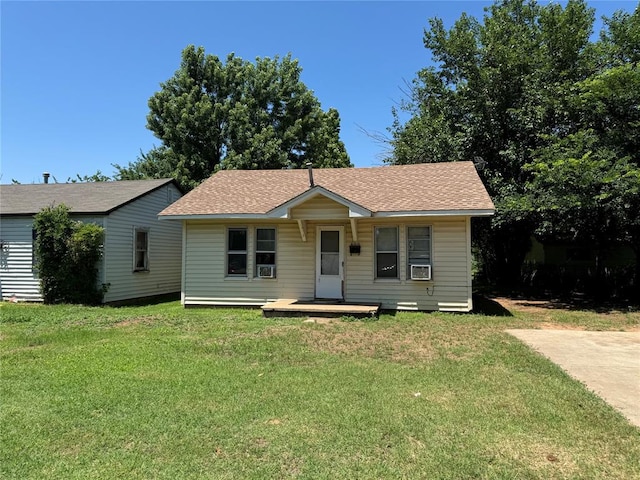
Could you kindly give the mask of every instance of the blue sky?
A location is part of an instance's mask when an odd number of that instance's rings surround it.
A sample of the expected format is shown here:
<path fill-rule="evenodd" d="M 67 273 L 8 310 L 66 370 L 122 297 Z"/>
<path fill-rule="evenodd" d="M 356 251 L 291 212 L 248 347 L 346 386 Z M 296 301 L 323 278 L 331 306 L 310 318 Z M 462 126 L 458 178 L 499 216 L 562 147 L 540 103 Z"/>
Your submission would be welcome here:
<path fill-rule="evenodd" d="M 391 108 L 403 98 L 402 87 L 432 58 L 421 42 L 428 18 L 439 16 L 449 27 L 464 11 L 480 19 L 490 1 L 411 2 L 150 2 L 15 2 L 0 2 L 1 30 L 1 174 L 0 183 L 10 183 L 13 178 L 22 183 L 40 182 L 42 172 L 48 171 L 60 182 L 99 170 L 108 175 L 115 173 L 112 164 L 125 165 L 160 142 L 146 128 L 147 100 L 179 67 L 181 49 L 190 44 L 204 47 L 206 52 L 224 59 L 230 51 L 247 60 L 262 57 L 283 56 L 290 52 L 301 63 L 303 82 L 314 91 L 324 109 L 335 107 L 341 115 L 341 137 L 354 164 L 359 167 L 380 165 L 383 147 L 360 130 L 385 133 L 392 122 Z M 591 1 L 598 18 L 620 9 L 632 12 L 637 1 Z"/>

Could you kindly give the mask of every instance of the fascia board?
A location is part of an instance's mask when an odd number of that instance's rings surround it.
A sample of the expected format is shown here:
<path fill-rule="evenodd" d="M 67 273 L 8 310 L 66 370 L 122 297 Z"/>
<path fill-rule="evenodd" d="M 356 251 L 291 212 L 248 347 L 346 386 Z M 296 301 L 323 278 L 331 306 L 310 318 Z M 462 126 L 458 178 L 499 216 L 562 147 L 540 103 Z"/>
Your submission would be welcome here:
<path fill-rule="evenodd" d="M 188 214 L 174 215 L 168 214 L 162 215 L 158 215 L 158 220 L 204 220 L 237 219 L 261 219 L 274 218 L 264 214 L 258 214 L 252 213 L 246 214 L 232 213 L 226 214 Z"/>
<path fill-rule="evenodd" d="M 375 217 L 396 217 L 419 216 L 464 216 L 481 217 L 494 215 L 495 210 L 487 209 L 479 209 L 477 210 L 446 210 L 424 211 L 403 211 L 381 212 L 377 212 L 372 215 Z"/>

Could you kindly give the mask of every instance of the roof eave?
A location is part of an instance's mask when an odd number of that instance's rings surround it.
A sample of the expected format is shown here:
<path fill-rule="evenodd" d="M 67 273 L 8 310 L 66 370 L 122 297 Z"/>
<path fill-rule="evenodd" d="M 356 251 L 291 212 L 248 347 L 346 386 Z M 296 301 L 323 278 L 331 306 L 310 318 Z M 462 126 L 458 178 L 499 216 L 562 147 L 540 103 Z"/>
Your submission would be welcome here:
<path fill-rule="evenodd" d="M 390 211 L 376 212 L 372 215 L 375 217 L 396 217 L 419 216 L 460 216 L 485 217 L 494 215 L 495 211 L 494 209 L 456 209 L 452 210 L 438 210 L 416 211 Z"/>
<path fill-rule="evenodd" d="M 373 212 L 369 215 L 364 215 L 350 214 L 350 218 L 373 217 L 381 218 L 388 217 L 442 216 L 485 217 L 494 215 L 495 210 L 491 209 L 468 209 L 466 210 L 442 210 L 420 211 L 403 211 Z M 161 214 L 157 216 L 161 220 L 231 220 L 241 219 L 246 220 L 283 219 L 289 219 L 288 215 L 274 215 L 270 213 L 265 214 L 251 213 L 224 213 L 220 214 Z"/>
<path fill-rule="evenodd" d="M 264 214 L 254 213 L 232 213 L 210 214 L 161 214 L 157 215 L 159 220 L 210 220 L 233 219 L 245 219 L 249 220 L 256 219 L 266 219 L 275 218 Z"/>

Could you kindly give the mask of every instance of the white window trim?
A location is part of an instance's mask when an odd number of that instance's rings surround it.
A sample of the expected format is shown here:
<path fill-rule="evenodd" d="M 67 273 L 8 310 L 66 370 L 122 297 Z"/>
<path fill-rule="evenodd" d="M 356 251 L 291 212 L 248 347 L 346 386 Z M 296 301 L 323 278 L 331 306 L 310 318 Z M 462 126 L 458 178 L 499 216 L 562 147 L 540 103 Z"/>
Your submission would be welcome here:
<path fill-rule="evenodd" d="M 150 227 L 142 226 L 133 226 L 133 273 L 144 273 L 150 271 Z M 136 266 L 136 261 L 138 249 L 137 246 L 137 236 L 138 232 L 142 232 L 146 233 L 146 246 L 145 265 L 142 269 Z"/>
<path fill-rule="evenodd" d="M 232 226 L 226 228 L 225 235 L 225 277 L 228 279 L 245 279 L 249 278 L 250 267 L 250 262 L 249 247 L 250 243 L 249 234 L 249 228 L 246 226 Z M 229 254 L 244 254 L 246 257 L 246 274 L 229 274 Z M 246 235 L 245 250 L 229 250 L 229 232 L 233 230 L 244 230 Z"/>
<path fill-rule="evenodd" d="M 256 226 L 254 230 L 254 240 L 253 244 L 254 246 L 253 257 L 254 261 L 252 266 L 254 277 L 259 280 L 272 281 L 277 279 L 278 271 L 277 265 L 279 256 L 278 253 L 278 231 L 276 226 Z M 258 232 L 261 228 L 265 230 L 269 229 L 274 230 L 274 251 L 258 250 Z M 262 278 L 258 276 L 258 265 L 273 265 L 274 269 L 274 278 Z M 274 253 L 274 264 L 258 264 L 257 259 L 258 253 Z"/>
<path fill-rule="evenodd" d="M 411 280 L 410 256 L 409 241 L 409 228 L 429 228 L 429 260 L 428 264 L 431 265 L 431 274 L 433 279 L 433 228 L 431 224 L 409 224 L 405 226 L 405 237 L 406 257 L 405 261 L 406 267 L 406 279 Z"/>
<path fill-rule="evenodd" d="M 392 282 L 396 282 L 400 280 L 401 271 L 400 273 L 401 264 L 400 261 L 400 225 L 375 225 L 373 228 L 374 259 L 374 265 L 373 276 L 375 281 Z M 377 258 L 379 253 L 395 253 L 397 257 L 396 268 L 398 274 L 394 277 L 378 277 Z M 377 247 L 377 238 L 376 231 L 380 228 L 396 228 L 396 251 L 379 251 Z"/>

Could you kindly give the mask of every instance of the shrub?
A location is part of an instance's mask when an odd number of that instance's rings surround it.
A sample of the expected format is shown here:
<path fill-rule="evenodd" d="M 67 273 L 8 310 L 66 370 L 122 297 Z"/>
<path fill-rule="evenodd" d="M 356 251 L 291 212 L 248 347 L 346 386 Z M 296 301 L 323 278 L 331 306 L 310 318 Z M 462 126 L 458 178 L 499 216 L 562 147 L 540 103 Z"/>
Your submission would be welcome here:
<path fill-rule="evenodd" d="M 42 294 L 45 303 L 69 303 L 100 304 L 105 290 L 97 286 L 98 264 L 102 254 L 102 245 L 104 237 L 104 228 L 94 224 L 86 224 L 70 219 L 68 206 L 62 205 L 46 207 L 35 216 L 34 229 L 36 233 L 35 248 L 36 266 L 39 275 Z"/>

